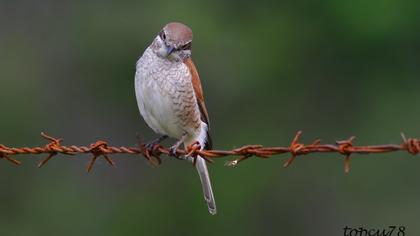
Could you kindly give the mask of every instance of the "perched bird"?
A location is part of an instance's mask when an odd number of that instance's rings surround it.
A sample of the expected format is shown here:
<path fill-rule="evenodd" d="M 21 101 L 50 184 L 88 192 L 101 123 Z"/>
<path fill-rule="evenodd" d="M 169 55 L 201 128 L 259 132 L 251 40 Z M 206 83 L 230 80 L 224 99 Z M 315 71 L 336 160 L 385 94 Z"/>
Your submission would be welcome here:
<path fill-rule="evenodd" d="M 136 63 L 135 88 L 137 101 L 140 112 L 148 126 L 161 136 L 145 146 L 149 148 L 169 137 L 179 140 L 171 148 L 171 154 L 175 154 L 178 147 L 183 144 L 185 148 L 197 141 L 203 149 L 210 149 L 212 144 L 209 132 L 209 117 L 205 104 L 201 84 L 197 70 L 191 58 L 191 50 L 193 34 L 191 29 L 182 23 L 172 22 L 163 27 L 163 28 Z M 202 157 L 198 156 L 195 163 L 202 185 L 204 195 L 210 214 L 216 214 L 216 206 L 206 162 Z M 194 158 L 187 157 L 191 162 Z"/>

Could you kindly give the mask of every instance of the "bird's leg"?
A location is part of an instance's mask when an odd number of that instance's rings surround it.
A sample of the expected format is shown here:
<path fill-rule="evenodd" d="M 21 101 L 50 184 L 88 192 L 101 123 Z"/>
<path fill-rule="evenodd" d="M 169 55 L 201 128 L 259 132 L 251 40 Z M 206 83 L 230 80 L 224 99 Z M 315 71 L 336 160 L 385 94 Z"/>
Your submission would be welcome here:
<path fill-rule="evenodd" d="M 145 146 L 149 151 L 152 151 L 155 146 L 156 145 L 160 143 L 167 138 L 169 137 L 167 135 L 163 135 L 151 141 L 146 143 Z"/>
<path fill-rule="evenodd" d="M 176 159 L 184 160 L 184 158 L 178 156 L 177 154 L 177 150 L 184 142 L 186 137 L 186 133 L 184 133 L 180 139 L 173 145 L 170 148 L 170 150 L 169 155 L 178 158 Z"/>

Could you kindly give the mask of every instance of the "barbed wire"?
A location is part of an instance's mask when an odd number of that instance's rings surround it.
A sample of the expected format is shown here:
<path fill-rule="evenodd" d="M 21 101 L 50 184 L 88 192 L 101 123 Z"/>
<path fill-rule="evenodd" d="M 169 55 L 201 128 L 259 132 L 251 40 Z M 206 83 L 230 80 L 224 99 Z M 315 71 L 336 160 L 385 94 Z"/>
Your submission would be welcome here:
<path fill-rule="evenodd" d="M 401 133 L 403 141 L 401 144 L 372 145 L 366 146 L 353 146 L 354 136 L 344 140 L 338 141 L 334 144 L 322 144 L 320 140 L 316 140 L 310 144 L 304 144 L 299 142 L 302 132 L 298 131 L 294 137 L 290 145 L 285 147 L 265 147 L 262 145 L 247 145 L 231 150 L 201 150 L 199 143 L 194 143 L 185 149 L 178 149 L 173 156 L 178 158 L 186 156 L 193 157 L 195 162 L 196 157 L 199 155 L 209 162 L 213 162 L 212 159 L 230 156 L 236 156 L 237 158 L 231 161 L 226 162 L 226 166 L 237 166 L 239 163 L 252 157 L 265 158 L 288 153 L 292 155 L 283 164 L 284 168 L 290 166 L 298 156 L 306 155 L 312 153 L 338 153 L 344 156 L 344 169 L 347 174 L 350 169 L 350 158 L 352 154 L 375 154 L 402 151 L 415 155 L 420 152 L 420 140 L 412 138 L 407 138 Z M 41 132 L 41 136 L 50 142 L 44 146 L 32 147 L 9 147 L 0 143 L 0 159 L 4 159 L 16 165 L 20 165 L 21 161 L 17 160 L 13 156 L 25 154 L 37 155 L 44 154 L 49 154 L 38 163 L 38 167 L 42 167 L 49 161 L 58 154 L 72 155 L 81 154 L 91 154 L 92 156 L 86 168 L 87 172 L 91 171 L 96 161 L 99 157 L 103 157 L 109 165 L 115 166 L 115 162 L 108 156 L 115 154 L 127 154 L 140 155 L 147 159 L 154 167 L 162 163 L 161 158 L 162 154 L 172 156 L 170 149 L 159 144 L 154 145 L 152 148 L 146 148 L 145 144 L 141 143 L 136 147 L 119 147 L 111 146 L 105 141 L 99 140 L 87 146 L 80 146 L 72 145 L 68 146 L 62 145 L 62 139 L 53 137 Z"/>

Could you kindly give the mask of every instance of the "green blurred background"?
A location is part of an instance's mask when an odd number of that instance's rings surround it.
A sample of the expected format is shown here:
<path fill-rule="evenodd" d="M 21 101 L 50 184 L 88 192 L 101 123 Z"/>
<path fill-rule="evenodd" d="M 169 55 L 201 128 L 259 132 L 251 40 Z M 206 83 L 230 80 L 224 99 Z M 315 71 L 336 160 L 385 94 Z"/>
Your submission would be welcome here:
<path fill-rule="evenodd" d="M 134 92 L 135 62 L 163 26 L 170 21 L 182 21 L 194 30 L 193 58 L 201 76 L 212 126 L 213 140 L 217 149 L 229 149 L 246 144 L 288 145 L 297 130 L 304 130 L 302 141 L 308 143 L 319 137 L 327 144 L 356 134 L 356 144 L 401 143 L 400 132 L 412 137 L 419 136 L 420 14 L 418 1 L 363 0 L 289 1 L 188 1 L 64 1 L 0 0 L 0 143 L 10 146 L 41 145 L 46 143 L 38 136 L 41 131 L 64 138 L 64 144 L 88 144 L 102 138 L 116 145 L 136 145 L 136 133 L 147 139 L 157 137 L 147 127 L 138 112 Z M 210 216 L 203 201 L 198 176 L 189 164 L 171 159 L 164 159 L 164 164 L 154 169 L 143 158 L 123 155 L 113 157 L 119 168 L 112 169 L 101 159 L 91 174 L 86 174 L 84 168 L 88 160 L 87 155 L 68 158 L 60 156 L 41 169 L 35 167 L 40 157 L 20 156 L 23 166 L 17 167 L 0 159 L 0 235 L 318 235 L 343 235 L 343 227 L 385 228 L 389 225 L 406 226 L 407 235 L 420 235 L 418 220 L 420 216 L 420 159 L 405 153 L 353 157 L 350 175 L 343 174 L 343 158 L 336 154 L 318 154 L 299 158 L 290 169 L 282 169 L 282 163 L 287 156 L 266 160 L 252 159 L 233 169 L 224 166 L 225 159 L 218 160 L 210 168 L 219 211 L 218 216 Z"/>

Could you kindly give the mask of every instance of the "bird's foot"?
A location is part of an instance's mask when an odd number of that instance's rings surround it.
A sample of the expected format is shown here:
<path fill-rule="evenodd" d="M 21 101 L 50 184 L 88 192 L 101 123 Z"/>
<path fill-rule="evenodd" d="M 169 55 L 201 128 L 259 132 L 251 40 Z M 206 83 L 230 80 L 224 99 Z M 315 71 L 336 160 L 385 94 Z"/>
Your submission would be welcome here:
<path fill-rule="evenodd" d="M 185 157 L 179 155 L 177 151 L 182 144 L 183 144 L 185 135 L 181 138 L 181 139 L 177 141 L 174 145 L 170 147 L 169 153 L 169 157 L 170 156 L 174 157 L 180 160 L 185 160 Z"/>
<path fill-rule="evenodd" d="M 161 136 L 151 141 L 146 143 L 144 147 L 150 151 L 154 151 L 152 150 L 156 147 L 155 146 L 159 144 L 169 136 L 165 135 L 162 135 L 164 136 Z"/>
<path fill-rule="evenodd" d="M 171 148 L 170 146 L 169 155 L 170 156 L 174 157 L 179 158 L 177 154 L 177 150 L 178 148 L 173 146 Z"/>
<path fill-rule="evenodd" d="M 176 158 L 180 160 L 184 160 L 186 158 L 183 158 L 183 157 L 179 155 L 177 151 L 180 145 L 174 144 L 176 145 L 171 146 L 169 152 L 169 156 L 175 157 Z"/>

